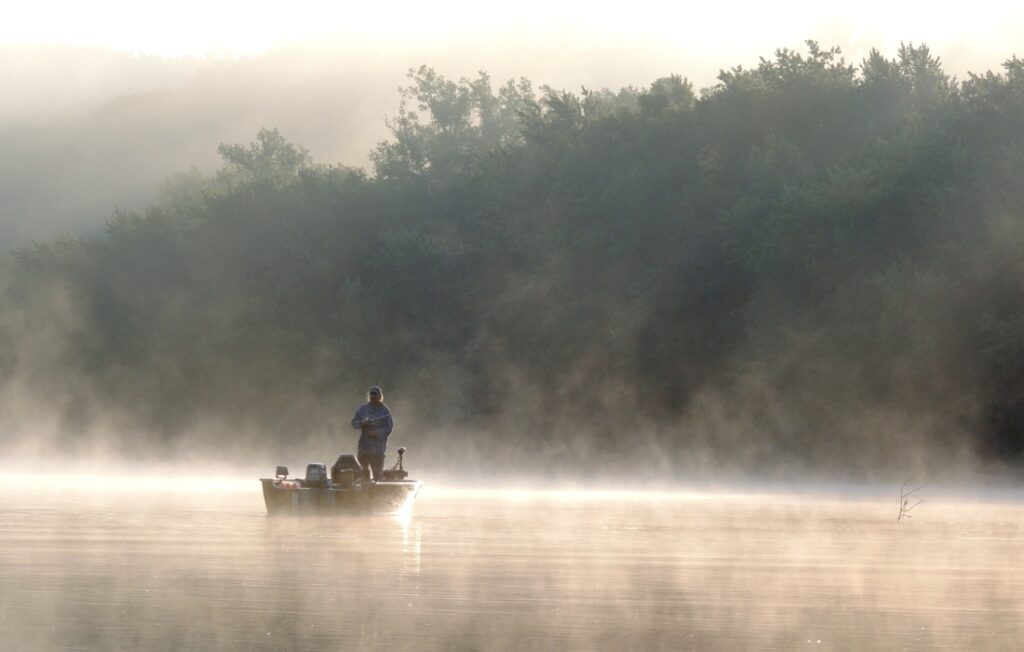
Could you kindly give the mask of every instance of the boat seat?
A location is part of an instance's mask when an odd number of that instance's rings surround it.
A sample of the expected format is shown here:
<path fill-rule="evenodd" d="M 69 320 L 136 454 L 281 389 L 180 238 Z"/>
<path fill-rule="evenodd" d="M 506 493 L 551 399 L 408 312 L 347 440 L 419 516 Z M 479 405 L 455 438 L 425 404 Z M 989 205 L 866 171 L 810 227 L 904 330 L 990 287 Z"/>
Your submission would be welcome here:
<path fill-rule="evenodd" d="M 352 471 L 354 477 L 359 477 L 363 475 L 363 468 L 356 456 L 349 454 L 341 454 L 331 469 L 331 477 L 333 482 L 338 482 L 341 478 L 342 471 Z"/>

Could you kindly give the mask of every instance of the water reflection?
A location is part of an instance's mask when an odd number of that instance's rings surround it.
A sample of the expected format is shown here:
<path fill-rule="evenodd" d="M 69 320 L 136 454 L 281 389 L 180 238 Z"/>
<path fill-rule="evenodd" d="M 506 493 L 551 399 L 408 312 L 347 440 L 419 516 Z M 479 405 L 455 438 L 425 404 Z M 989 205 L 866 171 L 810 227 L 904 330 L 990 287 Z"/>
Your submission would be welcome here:
<path fill-rule="evenodd" d="M 1017 649 L 1024 640 L 1024 512 L 1020 505 L 936 504 L 932 502 L 909 523 L 894 523 L 891 504 L 752 496 L 630 496 L 602 495 L 425 493 L 411 512 L 379 517 L 267 518 L 256 488 L 252 493 L 125 495 L 113 492 L 51 498 L 0 493 L 0 628 L 17 649 L 295 650 L 664 649 Z"/>
<path fill-rule="evenodd" d="M 419 575 L 421 571 L 422 533 L 422 523 L 411 523 L 411 509 L 407 508 L 394 516 L 395 520 L 401 524 L 403 537 L 402 541 L 403 563 L 403 573 Z"/>

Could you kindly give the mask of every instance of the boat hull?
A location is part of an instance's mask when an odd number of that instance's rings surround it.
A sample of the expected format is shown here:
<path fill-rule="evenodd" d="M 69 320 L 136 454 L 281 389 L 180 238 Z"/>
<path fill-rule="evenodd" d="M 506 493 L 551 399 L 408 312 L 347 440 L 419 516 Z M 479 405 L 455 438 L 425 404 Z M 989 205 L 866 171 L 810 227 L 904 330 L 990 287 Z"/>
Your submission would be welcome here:
<path fill-rule="evenodd" d="M 423 484 L 415 480 L 393 480 L 357 482 L 347 487 L 332 485 L 320 487 L 296 486 L 292 483 L 283 483 L 278 479 L 261 478 L 264 500 L 269 515 L 318 515 L 384 513 L 399 511 L 412 503 Z"/>

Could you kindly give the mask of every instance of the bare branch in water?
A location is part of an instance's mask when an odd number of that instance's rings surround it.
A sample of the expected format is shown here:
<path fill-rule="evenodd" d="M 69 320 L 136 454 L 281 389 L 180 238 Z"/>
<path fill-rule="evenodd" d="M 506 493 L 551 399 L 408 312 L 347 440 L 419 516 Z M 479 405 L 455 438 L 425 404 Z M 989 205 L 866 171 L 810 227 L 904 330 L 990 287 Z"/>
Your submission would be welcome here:
<path fill-rule="evenodd" d="M 897 521 L 900 522 L 904 517 L 911 518 L 909 512 L 919 505 L 926 501 L 916 494 L 916 492 L 923 488 L 926 483 L 908 491 L 907 492 L 906 487 L 910 481 L 901 484 L 900 497 L 900 506 Z M 909 502 L 913 499 L 913 503 Z"/>

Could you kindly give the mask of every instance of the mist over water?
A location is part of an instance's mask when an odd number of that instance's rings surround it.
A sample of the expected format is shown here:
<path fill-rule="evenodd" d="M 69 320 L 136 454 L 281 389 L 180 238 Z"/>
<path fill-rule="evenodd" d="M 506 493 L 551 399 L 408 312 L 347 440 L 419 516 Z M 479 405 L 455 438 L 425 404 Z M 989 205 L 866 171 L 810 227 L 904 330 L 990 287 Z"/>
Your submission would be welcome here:
<path fill-rule="evenodd" d="M 1024 517 L 1020 503 L 929 502 L 910 521 L 895 523 L 896 501 L 831 499 L 757 494 L 615 494 L 426 490 L 410 514 L 361 518 L 268 518 L 254 480 L 248 491 L 237 484 L 217 490 L 168 484 L 156 492 L 99 488 L 54 492 L 34 486 L 27 480 L 2 487 L 0 558 L 0 616 L 6 640 L 23 649 L 271 650 L 384 649 L 433 650 L 561 649 L 617 650 L 629 647 L 664 650 L 804 649 L 1013 650 L 1022 641 Z"/>

